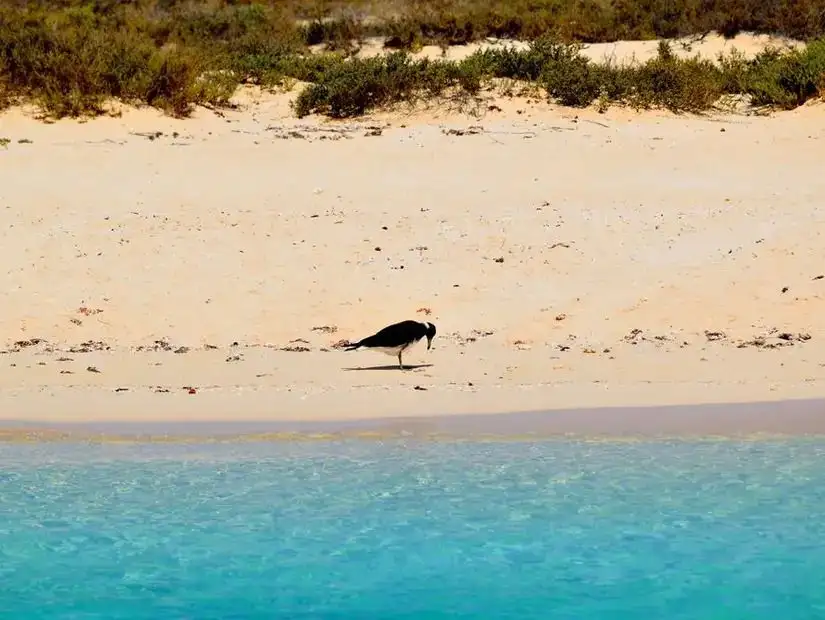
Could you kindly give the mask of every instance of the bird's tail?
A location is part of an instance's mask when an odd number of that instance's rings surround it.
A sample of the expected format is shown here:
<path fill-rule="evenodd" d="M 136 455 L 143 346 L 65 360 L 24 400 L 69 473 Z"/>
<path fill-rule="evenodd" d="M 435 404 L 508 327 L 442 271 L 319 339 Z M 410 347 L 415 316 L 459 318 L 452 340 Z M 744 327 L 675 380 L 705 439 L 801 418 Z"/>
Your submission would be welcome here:
<path fill-rule="evenodd" d="M 347 345 L 344 346 L 344 350 L 347 351 L 353 351 L 357 349 L 361 346 L 360 342 L 356 342 L 358 343 L 351 343 Z"/>

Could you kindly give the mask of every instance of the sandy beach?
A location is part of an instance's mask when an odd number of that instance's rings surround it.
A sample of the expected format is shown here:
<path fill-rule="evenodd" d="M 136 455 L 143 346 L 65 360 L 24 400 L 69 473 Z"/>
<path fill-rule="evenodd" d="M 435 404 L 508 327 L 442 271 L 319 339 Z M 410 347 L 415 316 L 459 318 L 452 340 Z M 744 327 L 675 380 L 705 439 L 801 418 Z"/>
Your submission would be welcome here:
<path fill-rule="evenodd" d="M 412 110 L 404 107 L 345 122 L 295 118 L 288 105 L 295 93 L 265 94 L 248 87 L 237 94 L 238 109 L 217 112 L 199 108 L 191 119 L 173 119 L 151 109 L 121 109 L 121 116 L 44 123 L 27 107 L 0 113 L 0 195 L 0 420 L 44 424 L 77 421 L 335 420 L 602 407 L 815 399 L 825 397 L 825 212 L 823 105 L 761 115 L 732 111 L 695 116 L 612 108 L 605 113 L 557 107 L 534 98 L 490 94 L 463 111 L 442 103 Z M 421 343 L 404 357 L 413 369 L 399 372 L 392 358 L 370 351 L 344 352 L 334 346 L 408 317 L 432 321 L 439 327 L 431 352 Z"/>

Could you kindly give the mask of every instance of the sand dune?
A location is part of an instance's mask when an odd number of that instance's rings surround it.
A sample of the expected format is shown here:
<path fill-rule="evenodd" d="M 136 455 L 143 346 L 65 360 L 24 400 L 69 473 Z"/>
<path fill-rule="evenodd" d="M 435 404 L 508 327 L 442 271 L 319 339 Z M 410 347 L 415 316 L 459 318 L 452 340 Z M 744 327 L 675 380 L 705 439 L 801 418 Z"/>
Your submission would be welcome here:
<path fill-rule="evenodd" d="M 804 42 L 784 37 L 747 33 L 741 33 L 733 37 L 726 38 L 716 33 L 709 33 L 703 36 L 684 37 L 670 40 L 672 50 L 678 57 L 692 57 L 696 56 L 713 61 L 718 60 L 720 54 L 728 55 L 735 51 L 750 59 L 768 47 L 781 50 L 804 47 Z M 594 62 L 624 65 L 644 62 L 656 56 L 659 43 L 658 39 L 644 41 L 621 41 L 610 43 L 595 43 L 583 45 L 580 53 Z M 411 55 L 417 58 L 461 60 L 480 50 L 502 47 L 527 48 L 527 43 L 496 39 L 489 39 L 484 41 L 444 48 L 432 45 L 424 46 Z M 357 55 L 367 57 L 388 53 L 394 50 L 384 48 L 384 40 L 372 38 L 367 40 L 361 45 Z"/>
<path fill-rule="evenodd" d="M 239 94 L 240 108 L 220 115 L 200 109 L 191 120 L 174 120 L 151 110 L 125 110 L 121 117 L 44 124 L 21 108 L 0 115 L 0 135 L 11 141 L 0 153 L 0 418 L 37 421 L 83 419 L 315 419 L 616 405 L 721 402 L 825 396 L 825 244 L 823 107 L 817 104 L 770 116 L 720 115 L 698 117 L 653 113 L 573 111 L 522 99 L 499 99 L 479 117 L 447 111 L 387 112 L 347 124 L 292 118 L 287 95 L 267 95 L 248 90 Z M 390 322 L 410 317 L 427 318 L 439 326 L 432 352 L 420 345 L 404 361 L 426 365 L 408 372 L 351 369 L 392 364 L 392 358 L 367 351 L 345 353 L 332 347 L 339 340 L 360 338 Z"/>

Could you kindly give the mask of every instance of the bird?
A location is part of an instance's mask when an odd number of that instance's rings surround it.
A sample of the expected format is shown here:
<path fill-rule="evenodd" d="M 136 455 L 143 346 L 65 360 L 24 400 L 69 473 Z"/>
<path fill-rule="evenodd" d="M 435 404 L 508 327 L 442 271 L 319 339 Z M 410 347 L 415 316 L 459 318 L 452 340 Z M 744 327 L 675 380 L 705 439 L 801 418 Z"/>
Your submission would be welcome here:
<path fill-rule="evenodd" d="M 404 351 L 425 337 L 427 338 L 427 349 L 431 349 L 431 343 L 436 333 L 436 327 L 433 323 L 410 320 L 406 320 L 385 327 L 376 333 L 357 342 L 351 343 L 345 347 L 345 351 L 353 351 L 362 347 L 374 349 L 389 355 L 397 355 L 400 369 L 404 369 L 402 355 Z"/>

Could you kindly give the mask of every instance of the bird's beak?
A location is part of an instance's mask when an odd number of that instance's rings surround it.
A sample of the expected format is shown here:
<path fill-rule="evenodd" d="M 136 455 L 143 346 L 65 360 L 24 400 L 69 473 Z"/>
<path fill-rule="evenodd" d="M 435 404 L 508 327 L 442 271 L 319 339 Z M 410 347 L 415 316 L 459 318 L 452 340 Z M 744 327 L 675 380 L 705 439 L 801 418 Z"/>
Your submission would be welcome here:
<path fill-rule="evenodd" d="M 432 338 L 428 338 L 427 340 L 428 344 L 427 345 L 427 349 L 430 350 L 431 346 Z"/>

